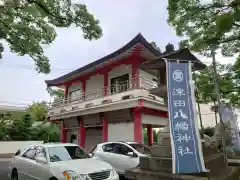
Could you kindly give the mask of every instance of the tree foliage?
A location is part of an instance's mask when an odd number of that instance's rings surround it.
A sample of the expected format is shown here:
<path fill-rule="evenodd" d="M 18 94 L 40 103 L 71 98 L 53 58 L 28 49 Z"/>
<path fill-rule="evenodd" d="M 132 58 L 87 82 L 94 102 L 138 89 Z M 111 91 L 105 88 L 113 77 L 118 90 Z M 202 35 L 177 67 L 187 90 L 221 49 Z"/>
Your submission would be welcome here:
<path fill-rule="evenodd" d="M 144 129 L 143 131 L 144 139 L 144 143 L 147 144 L 148 144 L 148 136 L 147 129 Z M 158 141 L 157 136 L 157 131 L 153 129 L 153 141 L 156 142 Z"/>
<path fill-rule="evenodd" d="M 6 40 L 12 52 L 14 52 L 21 56 L 28 55 L 34 60 L 36 66 L 36 70 L 41 73 L 50 73 L 50 66 L 49 59 L 44 54 L 43 45 L 50 44 L 53 42 L 57 35 L 54 28 L 70 27 L 72 25 L 78 26 L 82 30 L 84 38 L 89 40 L 97 39 L 102 35 L 102 31 L 99 25 L 99 21 L 95 19 L 93 15 L 88 12 L 86 5 L 73 3 L 72 0 L 15 0 L 10 4 L 5 4 L 5 6 L 0 8 L 0 40 Z M 3 48 L 3 44 L 0 42 L 0 59 L 2 56 Z"/>
<path fill-rule="evenodd" d="M 223 64 L 217 63 L 216 65 L 219 76 L 220 92 L 220 97 L 221 95 L 223 101 L 228 102 L 235 106 L 239 106 L 240 104 L 238 100 L 239 94 L 240 96 L 239 86 L 236 82 L 232 77 L 233 75 L 232 70 L 232 66 L 229 64 Z M 196 86 L 198 90 L 198 103 L 209 103 L 216 102 L 216 95 L 214 82 L 213 75 L 213 69 L 212 65 L 211 65 L 206 68 L 194 74 L 194 78 L 196 82 Z"/>
<path fill-rule="evenodd" d="M 236 63 L 231 67 L 223 67 L 223 65 L 218 65 L 218 69 L 220 76 L 220 89 L 222 97 L 229 100 L 234 104 L 239 104 L 240 88 L 239 89 L 240 79 L 240 0 L 214 0 L 210 1 L 190 0 L 168 0 L 168 23 L 176 29 L 177 35 L 187 38 L 180 43 L 180 47 L 187 47 L 194 51 L 195 51 L 207 56 L 211 55 L 211 50 L 216 48 L 220 50 L 223 56 L 231 56 L 235 55 L 237 59 Z M 206 102 L 212 101 L 213 96 L 209 95 L 213 90 L 213 85 L 211 69 L 211 66 L 201 72 L 201 84 L 200 82 L 201 99 Z M 238 85 L 236 87 L 232 84 Z"/>
<path fill-rule="evenodd" d="M 63 99 L 65 94 L 65 91 L 62 89 L 54 89 L 48 88 L 47 90 L 49 94 L 53 99 L 53 102 L 56 102 Z"/>
<path fill-rule="evenodd" d="M 60 138 L 60 128 L 56 125 L 49 122 L 44 121 L 44 116 L 45 118 L 46 114 L 43 101 L 38 103 L 33 103 L 33 105 L 29 106 L 31 108 L 28 108 L 27 112 L 24 116 L 19 119 L 0 119 L 0 140 L 15 140 L 19 141 L 24 140 L 41 140 L 45 142 L 59 142 Z"/>
<path fill-rule="evenodd" d="M 235 54 L 240 52 L 240 0 L 214 0 L 210 1 L 188 0 L 169 0 L 168 11 L 168 21 L 171 26 L 175 27 L 176 31 L 179 36 L 186 36 L 189 38 L 181 43 L 182 46 L 187 46 L 196 51 L 204 54 L 208 54 L 211 49 L 213 44 L 217 45 L 221 50 L 223 55 L 228 56 Z"/>
<path fill-rule="evenodd" d="M 45 119 L 45 117 L 47 113 L 47 103 L 44 101 L 40 102 L 33 102 L 27 109 L 27 110 L 34 120 L 39 121 L 44 121 Z"/>

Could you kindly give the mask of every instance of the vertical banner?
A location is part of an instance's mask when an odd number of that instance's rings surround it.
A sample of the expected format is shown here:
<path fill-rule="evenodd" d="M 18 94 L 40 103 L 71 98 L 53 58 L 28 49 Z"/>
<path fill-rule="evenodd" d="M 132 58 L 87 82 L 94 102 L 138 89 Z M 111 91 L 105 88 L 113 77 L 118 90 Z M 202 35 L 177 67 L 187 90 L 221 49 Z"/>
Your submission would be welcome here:
<path fill-rule="evenodd" d="M 206 172 L 206 171 L 203 159 L 201 142 L 198 125 L 196 112 L 196 108 L 195 95 L 193 85 L 191 69 L 191 62 L 180 63 L 170 60 L 166 60 L 167 68 L 168 95 L 168 105 L 170 126 L 171 142 L 172 149 L 173 173 L 180 174 L 186 174 L 195 173 Z"/>

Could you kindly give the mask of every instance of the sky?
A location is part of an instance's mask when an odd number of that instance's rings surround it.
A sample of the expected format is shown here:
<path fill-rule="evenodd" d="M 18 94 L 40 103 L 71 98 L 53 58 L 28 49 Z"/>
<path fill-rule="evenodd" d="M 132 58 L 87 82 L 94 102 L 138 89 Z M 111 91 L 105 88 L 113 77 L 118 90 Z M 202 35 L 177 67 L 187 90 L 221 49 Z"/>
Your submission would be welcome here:
<path fill-rule="evenodd" d="M 50 98 L 46 90 L 45 80 L 53 79 L 69 72 L 98 59 L 120 48 L 127 43 L 139 33 L 140 33 L 150 42 L 154 40 L 163 52 L 166 46 L 169 42 L 177 46 L 181 38 L 176 36 L 175 30 L 167 24 L 167 0 L 130 0 L 123 0 L 119 1 L 105 0 L 98 1 L 94 0 L 82 0 L 78 2 L 86 3 L 89 11 L 96 16 L 96 18 L 100 20 L 100 24 L 103 30 L 103 35 L 99 40 L 89 41 L 84 39 L 82 35 L 81 29 L 72 27 L 71 28 L 57 29 L 57 39 L 50 45 L 44 47 L 45 53 L 48 57 L 51 63 L 52 71 L 49 75 L 39 74 L 34 70 L 34 62 L 27 56 L 20 57 L 13 53 L 12 54 L 6 46 L 2 62 L 0 60 L 0 82 L 1 86 L 0 91 L 0 104 L 7 104 L 20 106 L 29 104 L 34 101 L 50 100 Z M 233 62 L 233 58 L 225 59 L 218 55 L 217 60 L 228 63 Z M 198 56 L 204 62 L 210 62 L 210 59 Z"/>

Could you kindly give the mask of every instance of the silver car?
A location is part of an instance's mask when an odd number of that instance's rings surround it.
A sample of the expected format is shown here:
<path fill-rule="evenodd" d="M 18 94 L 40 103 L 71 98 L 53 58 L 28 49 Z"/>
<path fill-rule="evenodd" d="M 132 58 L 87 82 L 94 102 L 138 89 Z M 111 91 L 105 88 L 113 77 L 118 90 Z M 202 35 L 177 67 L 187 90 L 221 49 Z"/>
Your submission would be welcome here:
<path fill-rule="evenodd" d="M 66 144 L 54 143 L 52 144 L 43 144 L 35 146 L 30 146 L 24 149 L 25 150 L 20 150 L 15 154 L 9 167 L 9 178 L 12 180 L 119 180 L 118 174 L 116 172 L 112 167 L 112 166 L 103 161 L 91 156 L 81 148 L 75 144 Z"/>

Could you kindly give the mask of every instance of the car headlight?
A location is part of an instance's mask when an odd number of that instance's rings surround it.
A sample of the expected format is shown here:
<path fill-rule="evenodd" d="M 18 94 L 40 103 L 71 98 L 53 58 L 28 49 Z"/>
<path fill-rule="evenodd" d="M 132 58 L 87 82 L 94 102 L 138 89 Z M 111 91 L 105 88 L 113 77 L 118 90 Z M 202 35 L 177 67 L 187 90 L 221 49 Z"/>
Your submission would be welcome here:
<path fill-rule="evenodd" d="M 76 172 L 69 170 L 68 171 L 64 171 L 63 174 L 63 175 L 65 178 L 65 180 L 83 180 L 80 175 L 79 176 Z"/>
<path fill-rule="evenodd" d="M 111 171 L 111 175 L 112 177 L 117 176 L 117 174 L 116 170 L 112 169 Z"/>

